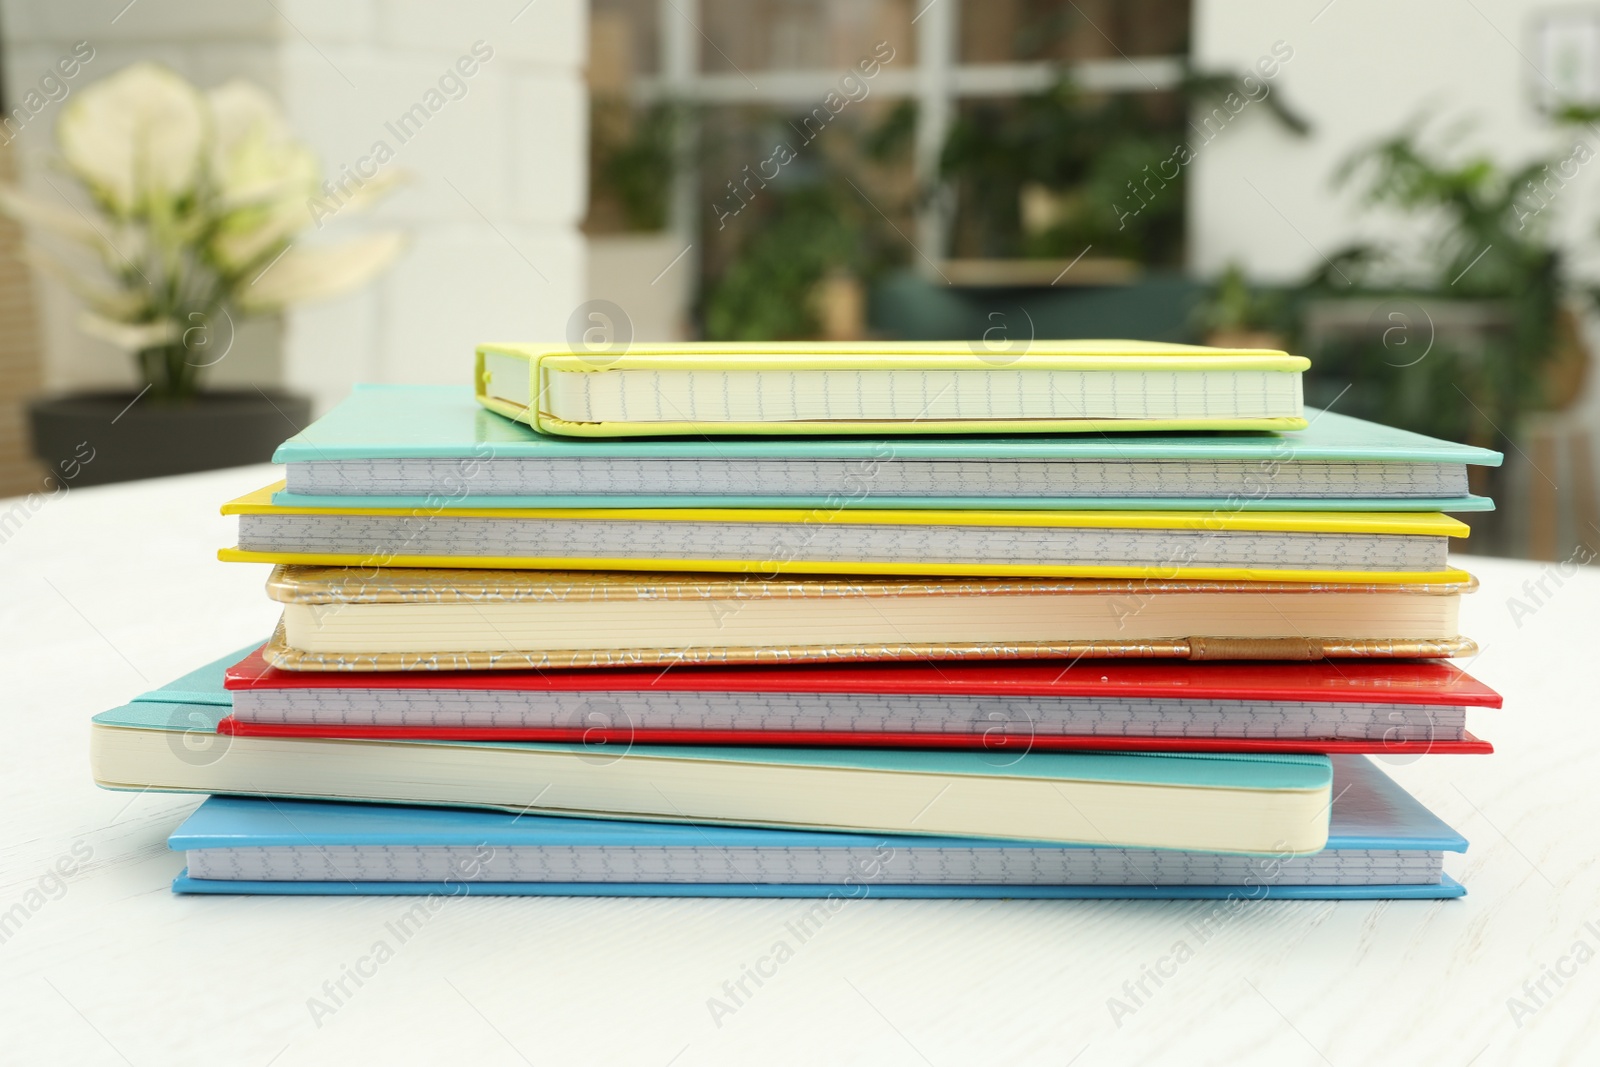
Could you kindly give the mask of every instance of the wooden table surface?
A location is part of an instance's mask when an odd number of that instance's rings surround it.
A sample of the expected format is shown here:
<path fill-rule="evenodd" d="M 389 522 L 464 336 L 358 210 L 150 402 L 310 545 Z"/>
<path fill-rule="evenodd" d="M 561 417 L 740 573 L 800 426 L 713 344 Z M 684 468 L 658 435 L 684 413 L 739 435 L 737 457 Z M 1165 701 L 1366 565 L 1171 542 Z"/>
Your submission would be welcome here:
<path fill-rule="evenodd" d="M 195 799 L 97 790 L 87 771 L 88 717 L 267 634 L 276 616 L 261 590 L 267 569 L 213 560 L 234 533 L 216 506 L 276 476 L 263 466 L 0 502 L 0 674 L 8 686 L 0 760 L 0 1062 L 93 1064 L 622 1063 L 660 1067 L 708 1063 L 1037 1064 L 1213 1063 L 1460 1064 L 1598 1062 L 1600 1047 L 1600 572 L 1462 556 L 1483 587 L 1465 603 L 1463 630 L 1483 647 L 1470 669 L 1507 696 L 1504 711 L 1477 713 L 1470 726 L 1498 747 L 1493 757 L 1438 756 L 1384 767 L 1473 842 L 1446 867 L 1469 888 L 1465 900 L 1428 902 L 1260 902 L 1202 928 L 1210 902 L 849 901 L 803 942 L 789 928 L 809 901 L 448 898 L 404 941 L 391 926 L 415 899 L 174 897 L 168 885 L 182 863 L 163 843 Z M 788 950 L 758 985 L 745 973 L 784 942 Z"/>

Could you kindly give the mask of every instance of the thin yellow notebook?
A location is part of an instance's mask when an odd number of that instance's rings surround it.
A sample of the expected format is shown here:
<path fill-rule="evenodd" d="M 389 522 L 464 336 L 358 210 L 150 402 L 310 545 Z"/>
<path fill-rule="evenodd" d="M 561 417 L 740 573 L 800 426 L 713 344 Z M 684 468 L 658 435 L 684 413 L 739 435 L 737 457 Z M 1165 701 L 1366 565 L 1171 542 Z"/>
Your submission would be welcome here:
<path fill-rule="evenodd" d="M 477 348 L 476 396 L 486 407 L 546 433 L 575 436 L 990 434 L 1178 430 L 1292 430 L 1304 428 L 1301 376 L 1310 361 L 1280 351 L 1218 348 L 1126 340 L 1033 341 L 1015 351 L 990 351 L 981 343 L 714 343 L 638 345 L 611 351 L 578 351 L 566 345 L 486 344 Z"/>
<path fill-rule="evenodd" d="M 219 553 L 227 561 L 353 566 L 644 571 L 721 571 L 754 575 L 807 574 L 997 576 L 1322 582 L 1453 583 L 1467 577 L 1448 565 L 1448 539 L 1467 536 L 1468 526 L 1441 514 L 1392 512 L 860 510 L 846 509 L 590 509 L 317 507 L 273 504 L 277 483 L 224 505 L 223 514 L 239 516 L 239 546 Z"/>

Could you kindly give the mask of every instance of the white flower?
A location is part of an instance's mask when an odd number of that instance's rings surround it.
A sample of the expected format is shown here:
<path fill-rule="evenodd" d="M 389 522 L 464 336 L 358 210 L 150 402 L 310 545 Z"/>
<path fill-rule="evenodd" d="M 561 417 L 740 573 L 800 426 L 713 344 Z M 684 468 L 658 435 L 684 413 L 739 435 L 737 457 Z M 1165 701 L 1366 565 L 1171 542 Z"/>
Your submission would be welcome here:
<path fill-rule="evenodd" d="M 251 204 L 286 198 L 304 199 L 315 191 L 321 170 L 315 157 L 305 145 L 294 139 L 275 101 L 265 91 L 250 83 L 235 79 L 206 94 L 212 121 L 210 167 L 219 194 L 227 205 Z"/>
<path fill-rule="evenodd" d="M 283 199 L 269 206 L 244 209 L 233 213 L 224 220 L 210 244 L 210 250 L 220 264 L 235 274 L 262 260 L 266 259 L 310 222 L 303 199 Z"/>
<path fill-rule="evenodd" d="M 191 191 L 198 175 L 207 122 L 203 98 L 193 86 L 166 67 L 141 61 L 83 89 L 67 104 L 57 125 L 57 137 L 67 164 L 82 181 L 115 211 L 126 214 L 153 198 L 169 199 Z"/>
<path fill-rule="evenodd" d="M 275 101 L 261 88 L 236 78 L 206 94 L 212 118 L 212 139 L 209 157 L 215 192 L 224 212 L 210 251 L 226 269 L 237 273 L 269 257 L 312 221 L 304 205 L 315 194 L 320 176 L 320 165 L 307 147 L 294 139 Z"/>

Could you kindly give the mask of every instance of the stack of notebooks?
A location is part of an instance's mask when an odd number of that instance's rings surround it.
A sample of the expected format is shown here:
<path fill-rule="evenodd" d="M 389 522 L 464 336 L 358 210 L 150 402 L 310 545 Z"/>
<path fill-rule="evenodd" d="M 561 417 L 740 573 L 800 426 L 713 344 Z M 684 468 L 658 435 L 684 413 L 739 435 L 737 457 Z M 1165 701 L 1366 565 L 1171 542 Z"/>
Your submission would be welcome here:
<path fill-rule="evenodd" d="M 180 892 L 1005 897 L 1447 897 L 1461 894 L 1442 861 L 1467 843 L 1368 759 L 1490 752 L 1467 728 L 1468 709 L 1500 707 L 1500 696 L 1447 662 L 1474 649 L 1458 631 L 1458 602 L 1474 580 L 1448 563 L 1448 543 L 1468 530 L 1446 514 L 1492 507 L 1468 491 L 1467 468 L 1501 456 L 1301 406 L 1302 359 L 1281 353 L 1125 342 L 1058 342 L 1001 362 L 958 345 L 638 346 L 617 357 L 514 344 L 479 348 L 472 387 L 366 386 L 278 450 L 287 479 L 225 505 L 240 533 L 222 559 L 274 564 L 266 591 L 283 613 L 272 637 L 95 719 L 94 775 L 105 787 L 215 793 L 170 838 L 188 860 Z"/>

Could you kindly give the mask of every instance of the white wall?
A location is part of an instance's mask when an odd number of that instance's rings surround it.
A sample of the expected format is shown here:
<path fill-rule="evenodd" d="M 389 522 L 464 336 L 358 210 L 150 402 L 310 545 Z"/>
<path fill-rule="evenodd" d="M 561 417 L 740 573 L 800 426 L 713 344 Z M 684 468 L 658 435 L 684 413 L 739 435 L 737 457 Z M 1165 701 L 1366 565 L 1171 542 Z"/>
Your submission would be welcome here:
<path fill-rule="evenodd" d="M 1518 163 L 1572 143 L 1572 134 L 1560 132 L 1537 112 L 1532 87 L 1539 79 L 1528 59 L 1534 56 L 1531 14 L 1574 8 L 1535 0 L 1332 0 L 1196 0 L 1194 57 L 1203 69 L 1246 69 L 1281 39 L 1295 51 L 1274 81 L 1274 90 L 1313 124 L 1312 136 L 1298 139 L 1253 105 L 1200 152 L 1189 173 L 1191 266 L 1208 275 L 1237 259 L 1261 280 L 1296 280 L 1343 244 L 1395 234 L 1397 220 L 1358 211 L 1352 191 L 1334 192 L 1330 178 L 1348 154 L 1425 113 L 1436 117 L 1428 128 L 1441 133 L 1460 120 L 1473 120 L 1460 146 L 1483 151 L 1506 163 Z M 1600 166 L 1593 166 L 1560 196 L 1557 235 L 1592 249 L 1600 216 Z M 1600 149 L 1600 137 L 1590 133 L 1586 141 Z"/>
<path fill-rule="evenodd" d="M 690 334 L 689 310 L 694 294 L 694 271 L 697 265 L 679 235 L 670 232 L 589 236 L 587 243 L 587 294 L 591 301 L 605 301 L 621 309 L 627 320 L 623 325 L 630 340 L 644 342 L 684 341 Z M 609 309 L 595 308 L 598 312 L 609 313 Z"/>
<path fill-rule="evenodd" d="M 76 41 L 89 39 L 97 54 L 75 83 L 79 86 L 143 57 L 162 60 L 205 87 L 242 74 L 278 94 L 294 127 L 317 150 L 328 172 L 355 162 L 383 138 L 413 180 L 375 212 L 355 220 L 336 217 L 310 239 L 336 239 L 378 226 L 408 233 L 410 250 L 388 273 L 356 294 L 289 312 L 279 347 L 268 328 L 229 357 L 213 380 L 281 380 L 314 396 L 321 411 L 359 381 L 465 382 L 473 344 L 486 340 L 559 338 L 572 311 L 585 299 L 584 245 L 576 227 L 585 210 L 587 101 L 581 78 L 587 47 L 586 0 L 338 0 L 229 0 L 140 0 L 117 15 L 127 0 L 0 0 L 11 102 Z M 73 326 L 74 305 L 58 286 L 46 282 L 43 291 L 47 386 L 58 388 L 132 380 L 131 370 L 121 356 L 80 335 Z M 477 40 L 494 49 L 459 100 L 450 100 L 404 145 L 384 127 L 420 99 Z M 54 115 L 47 112 L 17 138 L 25 183 L 42 194 L 56 195 L 43 180 Z"/>

